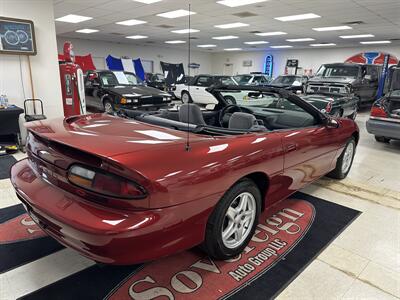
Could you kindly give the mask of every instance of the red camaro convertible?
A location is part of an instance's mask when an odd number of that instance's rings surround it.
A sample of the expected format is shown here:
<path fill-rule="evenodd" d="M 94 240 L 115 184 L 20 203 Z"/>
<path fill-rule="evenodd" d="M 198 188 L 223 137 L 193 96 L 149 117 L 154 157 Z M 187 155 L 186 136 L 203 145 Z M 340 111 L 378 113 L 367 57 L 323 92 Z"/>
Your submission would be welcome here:
<path fill-rule="evenodd" d="M 209 96 L 217 98 L 219 104 L 201 108 L 191 103 L 182 105 L 179 109 L 146 113 L 135 111 L 121 111 L 118 116 L 96 114 L 49 121 L 30 123 L 27 144 L 28 158 L 17 163 L 12 169 L 11 179 L 18 196 L 35 222 L 47 233 L 61 243 L 96 261 L 111 264 L 131 264 L 151 260 L 199 245 L 214 259 L 227 259 L 240 253 L 252 237 L 261 211 L 325 175 L 340 179 L 347 175 L 351 167 L 359 136 L 357 125 L 352 120 L 331 118 L 295 95 L 278 88 L 236 87 L 211 87 Z M 236 97 L 236 104 L 227 104 L 224 99 L 228 95 Z"/>

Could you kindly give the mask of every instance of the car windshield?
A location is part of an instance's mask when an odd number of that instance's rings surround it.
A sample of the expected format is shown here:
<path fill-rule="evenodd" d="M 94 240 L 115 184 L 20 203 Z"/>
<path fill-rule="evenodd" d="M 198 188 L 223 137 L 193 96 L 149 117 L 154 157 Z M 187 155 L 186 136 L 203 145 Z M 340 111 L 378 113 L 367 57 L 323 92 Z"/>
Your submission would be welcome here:
<path fill-rule="evenodd" d="M 235 81 L 230 77 L 219 77 L 218 79 L 217 77 L 217 82 L 222 84 L 225 85 L 237 85 L 236 81 Z"/>
<path fill-rule="evenodd" d="M 359 72 L 359 68 L 356 66 L 341 66 L 327 65 L 323 65 L 319 70 L 316 75 L 318 77 L 351 77 L 355 78 L 358 76 Z"/>
<path fill-rule="evenodd" d="M 251 80 L 253 76 L 249 75 L 237 75 L 239 76 L 235 76 L 234 79 L 239 85 L 244 85 L 248 84 L 250 80 Z"/>
<path fill-rule="evenodd" d="M 286 99 L 282 98 L 279 94 L 271 92 L 250 91 L 240 90 L 235 91 L 222 91 L 221 94 L 224 98 L 234 98 L 237 105 L 251 109 L 253 108 L 264 109 L 269 109 L 267 108 L 276 109 L 280 109 L 294 111 L 302 111 L 299 107 L 295 105 Z"/>
<path fill-rule="evenodd" d="M 311 96 L 306 96 L 308 97 L 303 97 L 303 99 L 314 106 L 318 109 L 321 110 L 326 109 L 328 103 L 332 101 L 332 99 L 324 99 Z"/>
<path fill-rule="evenodd" d="M 116 86 L 120 85 L 125 86 L 132 86 L 143 85 L 143 83 L 135 74 L 127 72 L 119 71 L 114 71 L 112 72 L 104 72 L 100 74 L 100 78 L 103 85 L 108 86 Z"/>
<path fill-rule="evenodd" d="M 299 76 L 279 76 L 270 83 L 273 84 L 292 84 L 296 81 L 302 82 L 301 81 L 301 77 Z"/>

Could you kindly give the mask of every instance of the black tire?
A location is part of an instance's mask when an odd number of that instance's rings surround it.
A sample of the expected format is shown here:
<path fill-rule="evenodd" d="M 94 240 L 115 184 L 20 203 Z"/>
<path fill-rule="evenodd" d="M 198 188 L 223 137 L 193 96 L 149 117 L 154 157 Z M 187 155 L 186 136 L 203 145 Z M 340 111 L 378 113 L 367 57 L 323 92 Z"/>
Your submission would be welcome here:
<path fill-rule="evenodd" d="M 224 99 L 227 103 L 229 105 L 235 104 L 236 105 L 237 103 L 235 98 L 231 96 L 225 96 Z"/>
<path fill-rule="evenodd" d="M 181 99 L 183 103 L 193 103 L 193 101 L 191 95 L 190 96 L 189 92 L 185 91 L 183 91 L 181 95 Z M 188 101 L 184 100 L 185 95 L 187 97 Z"/>
<path fill-rule="evenodd" d="M 213 212 L 209 218 L 206 228 L 205 239 L 202 245 L 202 249 L 211 257 L 218 260 L 225 260 L 239 255 L 247 245 L 254 234 L 254 232 L 258 223 L 258 219 L 261 211 L 261 194 L 255 183 L 249 179 L 243 179 L 236 184 L 227 191 L 215 207 Z M 254 197 L 256 205 L 255 219 L 246 239 L 241 244 L 235 248 L 229 248 L 225 246 L 222 237 L 222 231 L 227 211 L 230 206 L 236 199 L 239 195 L 246 192 L 249 193 Z"/>
<path fill-rule="evenodd" d="M 108 113 L 113 114 L 111 113 L 115 112 L 115 109 L 113 103 L 109 100 L 107 99 L 103 101 L 103 107 L 105 112 Z M 111 110 L 108 109 L 110 108 Z"/>
<path fill-rule="evenodd" d="M 356 151 L 356 142 L 354 137 L 353 137 L 349 139 L 349 140 L 346 144 L 345 148 L 343 152 L 339 158 L 338 158 L 336 166 L 334 170 L 328 174 L 327 175 L 328 177 L 336 179 L 342 179 L 346 178 L 351 169 Z M 349 146 L 349 144 L 353 144 L 354 149 L 353 154 L 351 158 L 350 164 L 348 169 L 344 171 L 343 169 L 344 159 L 346 151 L 346 150 Z"/>
<path fill-rule="evenodd" d="M 391 139 L 381 136 L 375 136 L 375 140 L 378 142 L 383 143 L 390 143 L 390 141 Z"/>

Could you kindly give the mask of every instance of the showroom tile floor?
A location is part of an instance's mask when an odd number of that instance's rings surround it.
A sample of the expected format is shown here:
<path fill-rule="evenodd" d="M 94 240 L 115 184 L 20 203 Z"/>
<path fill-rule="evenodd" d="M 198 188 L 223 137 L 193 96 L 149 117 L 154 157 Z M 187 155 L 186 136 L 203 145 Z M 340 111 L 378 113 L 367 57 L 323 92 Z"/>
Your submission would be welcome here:
<path fill-rule="evenodd" d="M 302 192 L 362 211 L 362 214 L 279 295 L 278 299 L 400 299 L 400 155 L 400 142 L 393 142 L 389 145 L 377 143 L 365 130 L 365 123 L 369 113 L 361 113 L 357 120 L 361 130 L 361 137 L 353 168 L 347 179 L 339 183 L 323 178 Z M 13 299 L 31 292 L 94 264 L 71 250 L 66 249 L 0 275 L 0 299 Z M 18 203 L 8 179 L 0 181 L 0 209 Z M 18 159 L 24 158 L 24 153 L 14 155 Z"/>

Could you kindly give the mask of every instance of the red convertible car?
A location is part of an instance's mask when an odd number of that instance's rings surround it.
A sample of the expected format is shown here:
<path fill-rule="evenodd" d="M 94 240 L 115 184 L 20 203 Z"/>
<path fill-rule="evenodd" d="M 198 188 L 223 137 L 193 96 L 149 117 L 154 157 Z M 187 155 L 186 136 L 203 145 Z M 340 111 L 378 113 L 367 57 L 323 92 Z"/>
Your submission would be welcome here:
<path fill-rule="evenodd" d="M 147 113 L 135 111 L 122 111 L 119 116 L 96 114 L 49 121 L 34 122 L 28 125 L 27 158 L 13 165 L 11 179 L 18 196 L 35 222 L 47 233 L 61 243 L 96 261 L 109 264 L 131 264 L 151 260 L 199 245 L 213 258 L 226 260 L 242 252 L 255 231 L 260 212 L 326 174 L 339 179 L 344 178 L 350 170 L 359 137 L 358 127 L 352 120 L 331 118 L 290 92 L 274 88 L 242 87 L 210 88 L 210 97 L 216 97 L 220 103 L 203 111 L 194 104 L 184 104 L 178 109 Z M 233 95 L 240 95 L 240 105 L 228 105 L 224 100 L 224 94 Z M 243 99 L 243 89 L 248 93 L 247 101 Z"/>

